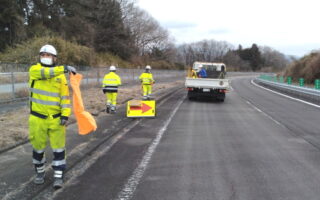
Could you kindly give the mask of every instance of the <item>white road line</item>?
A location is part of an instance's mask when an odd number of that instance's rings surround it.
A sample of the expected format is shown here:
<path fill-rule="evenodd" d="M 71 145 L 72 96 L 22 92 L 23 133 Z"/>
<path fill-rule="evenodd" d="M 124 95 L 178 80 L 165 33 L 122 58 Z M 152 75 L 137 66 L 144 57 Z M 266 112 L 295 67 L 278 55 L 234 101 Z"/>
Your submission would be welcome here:
<path fill-rule="evenodd" d="M 320 108 L 320 106 L 312 103 L 310 102 L 309 102 L 296 98 L 280 93 L 270 89 L 266 88 L 255 83 L 253 82 L 255 81 L 251 80 L 251 83 L 256 86 L 271 92 L 287 98 L 303 103 L 317 108 Z"/>
<path fill-rule="evenodd" d="M 182 103 L 184 99 L 183 97 L 177 104 L 177 105 L 173 111 L 168 119 L 167 119 L 162 127 L 159 132 L 158 132 L 156 137 L 148 148 L 147 152 L 146 152 L 141 161 L 138 167 L 136 168 L 131 176 L 121 191 L 118 195 L 117 200 L 127 200 L 131 199 L 142 177 L 144 173 L 147 168 L 151 158 L 163 135 L 171 121 L 177 111 Z"/>
<path fill-rule="evenodd" d="M 246 101 L 247 103 L 248 104 L 253 107 L 253 108 L 259 112 L 261 112 L 261 113 L 263 112 L 251 103 L 252 102 Z"/>
<path fill-rule="evenodd" d="M 284 127 L 284 125 L 283 125 L 272 117 L 258 108 L 250 102 L 248 101 L 246 101 L 247 103 L 248 104 L 253 107 L 253 108 L 267 117 L 277 124 Z"/>

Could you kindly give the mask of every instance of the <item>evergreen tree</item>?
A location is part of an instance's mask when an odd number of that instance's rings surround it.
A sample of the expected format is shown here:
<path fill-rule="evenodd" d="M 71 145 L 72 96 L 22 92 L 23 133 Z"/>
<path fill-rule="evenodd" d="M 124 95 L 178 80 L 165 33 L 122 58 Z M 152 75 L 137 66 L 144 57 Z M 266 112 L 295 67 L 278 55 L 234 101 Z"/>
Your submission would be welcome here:
<path fill-rule="evenodd" d="M 94 22 L 98 25 L 96 28 L 96 33 L 94 43 L 95 48 L 97 51 L 104 52 L 109 51 L 123 58 L 129 58 L 130 54 L 128 46 L 128 43 L 130 43 L 128 30 L 125 29 L 122 18 L 121 8 L 119 3 L 115 0 L 99 0 L 96 5 L 96 9 L 94 17 Z"/>
<path fill-rule="evenodd" d="M 255 71 L 259 70 L 263 61 L 261 58 L 261 54 L 257 45 L 255 44 L 253 44 L 250 50 L 251 57 L 250 61 L 250 65 L 251 65 L 253 71 Z"/>
<path fill-rule="evenodd" d="M 3 51 L 7 45 L 13 45 L 14 43 L 19 41 L 23 39 L 25 34 L 23 22 L 24 22 L 23 17 L 19 11 L 19 7 L 17 3 L 17 1 L 9 0 L 1 0 L 0 7 L 0 51 Z"/>

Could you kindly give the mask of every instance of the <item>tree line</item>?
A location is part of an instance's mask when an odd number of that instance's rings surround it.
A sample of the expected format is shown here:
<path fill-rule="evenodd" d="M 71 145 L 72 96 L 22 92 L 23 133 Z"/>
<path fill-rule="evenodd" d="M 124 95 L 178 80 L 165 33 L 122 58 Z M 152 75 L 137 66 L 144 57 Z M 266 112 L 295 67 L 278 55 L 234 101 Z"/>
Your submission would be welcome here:
<path fill-rule="evenodd" d="M 232 44 L 225 41 L 204 40 L 197 42 L 188 44 L 184 44 L 177 47 L 177 54 L 176 59 L 186 65 L 191 66 L 194 61 L 217 62 L 223 62 L 236 71 L 256 71 L 260 70 L 271 71 L 280 71 L 288 65 L 289 61 L 284 54 L 270 47 L 264 46 L 260 46 L 260 47 L 256 44 L 252 44 L 251 48 L 243 48 L 240 44 L 237 50 Z"/>
<path fill-rule="evenodd" d="M 93 48 L 98 52 L 110 52 L 124 59 L 127 59 L 134 55 L 142 55 L 150 53 L 154 49 L 164 49 L 168 43 L 168 32 L 160 26 L 158 22 L 147 13 L 136 6 L 134 1 L 130 0 L 32 0 L 1 0 L 0 11 L 0 51 L 3 51 L 7 46 L 11 46 L 27 39 L 39 36 L 60 36 L 65 39 L 71 41 Z"/>
<path fill-rule="evenodd" d="M 240 44 L 237 50 L 233 45 L 225 41 L 205 40 L 197 42 L 185 44 L 175 45 L 167 30 L 162 27 L 150 14 L 136 6 L 135 0 L 1 0 L 0 9 L 0 52 L 9 47 L 15 46 L 23 41 L 37 37 L 50 36 L 57 36 L 69 41 L 94 49 L 97 52 L 109 52 L 131 62 L 138 64 L 143 64 L 146 62 L 161 61 L 182 67 L 191 66 L 194 61 L 224 62 L 235 70 L 250 71 L 260 70 L 266 67 L 277 68 L 283 68 L 288 62 L 285 56 L 279 52 L 269 47 L 259 47 L 254 43 L 251 48 L 242 48 Z"/>

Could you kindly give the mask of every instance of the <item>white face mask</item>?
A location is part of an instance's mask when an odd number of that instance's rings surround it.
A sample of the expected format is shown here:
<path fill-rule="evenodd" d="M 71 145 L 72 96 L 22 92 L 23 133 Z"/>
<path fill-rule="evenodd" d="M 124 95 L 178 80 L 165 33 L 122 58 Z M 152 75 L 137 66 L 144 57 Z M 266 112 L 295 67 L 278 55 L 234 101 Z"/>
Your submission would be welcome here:
<path fill-rule="evenodd" d="M 52 65 L 53 63 L 52 58 L 40 58 L 40 62 L 45 65 Z"/>

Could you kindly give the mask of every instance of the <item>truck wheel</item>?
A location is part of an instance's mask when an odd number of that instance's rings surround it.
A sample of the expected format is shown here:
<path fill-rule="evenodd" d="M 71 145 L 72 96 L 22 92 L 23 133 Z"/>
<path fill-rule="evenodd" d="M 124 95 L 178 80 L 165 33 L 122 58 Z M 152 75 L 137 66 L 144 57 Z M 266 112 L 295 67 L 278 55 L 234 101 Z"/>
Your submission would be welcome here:
<path fill-rule="evenodd" d="M 187 96 L 190 101 L 195 99 L 194 98 L 191 94 L 192 93 L 188 91 L 188 95 Z"/>

